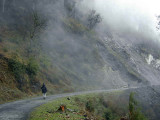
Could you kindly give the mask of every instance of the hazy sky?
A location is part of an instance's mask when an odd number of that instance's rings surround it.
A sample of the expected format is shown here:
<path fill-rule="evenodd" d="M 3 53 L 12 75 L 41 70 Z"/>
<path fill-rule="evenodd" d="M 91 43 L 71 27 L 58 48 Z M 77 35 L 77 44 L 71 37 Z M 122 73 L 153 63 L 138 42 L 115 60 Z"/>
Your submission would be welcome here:
<path fill-rule="evenodd" d="M 156 16 L 160 14 L 160 0 L 83 0 L 81 7 L 93 9 L 95 9 L 101 14 L 103 18 L 103 22 L 105 22 L 113 28 L 111 29 L 113 29 L 118 32 L 121 31 L 126 31 L 130 30 L 138 32 L 141 34 L 149 35 L 150 36 L 154 37 L 158 37 L 159 35 L 156 28 L 158 22 Z M 86 9 L 83 9 L 84 11 L 85 13 Z"/>

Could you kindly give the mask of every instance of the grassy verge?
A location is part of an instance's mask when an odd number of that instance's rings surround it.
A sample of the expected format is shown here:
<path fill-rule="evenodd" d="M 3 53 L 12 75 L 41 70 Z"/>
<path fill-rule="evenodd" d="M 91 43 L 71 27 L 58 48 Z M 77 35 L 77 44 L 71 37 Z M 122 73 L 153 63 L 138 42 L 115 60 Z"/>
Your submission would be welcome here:
<path fill-rule="evenodd" d="M 118 120 L 122 117 L 126 115 L 128 107 L 127 108 L 128 100 L 121 99 L 121 96 L 120 96 L 122 92 L 113 92 L 115 93 L 111 93 L 91 94 L 74 96 L 70 98 L 60 98 L 48 103 L 41 106 L 37 108 L 32 112 L 30 116 L 30 120 L 75 120 L 106 120 L 104 119 L 111 120 Z M 64 105 L 64 111 L 60 109 L 62 105 L 63 107 Z"/>

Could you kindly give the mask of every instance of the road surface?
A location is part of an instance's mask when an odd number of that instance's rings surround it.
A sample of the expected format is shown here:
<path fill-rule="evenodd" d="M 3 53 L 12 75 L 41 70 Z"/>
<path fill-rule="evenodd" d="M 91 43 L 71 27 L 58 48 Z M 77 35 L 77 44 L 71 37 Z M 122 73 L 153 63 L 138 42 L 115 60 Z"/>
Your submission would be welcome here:
<path fill-rule="evenodd" d="M 38 97 L 25 100 L 20 100 L 13 102 L 2 104 L 0 106 L 0 120 L 27 120 L 30 114 L 34 108 L 39 106 L 43 104 L 53 100 L 57 98 L 65 97 L 70 96 L 83 94 L 92 93 L 109 92 L 113 92 L 119 90 L 117 91 L 121 90 L 136 91 L 137 89 L 137 87 L 134 87 L 130 88 L 123 88 L 117 89 L 103 90 L 99 90 L 83 92 L 69 93 L 64 94 L 52 95 L 47 97 L 44 101 L 42 97 Z M 141 89 L 140 91 L 142 91 Z"/>
<path fill-rule="evenodd" d="M 67 93 L 65 94 L 52 95 L 47 97 L 44 101 L 42 97 L 38 97 L 25 100 L 20 100 L 13 102 L 2 104 L 0 106 L 0 120 L 26 120 L 29 116 L 30 113 L 34 108 L 39 106 L 43 104 L 53 100 L 57 98 L 65 97 L 70 96 L 84 94 L 91 93 L 106 92 L 110 92 L 120 90 L 124 90 L 128 88 L 123 88 L 119 89 L 105 90 L 88 91 L 86 92 Z"/>

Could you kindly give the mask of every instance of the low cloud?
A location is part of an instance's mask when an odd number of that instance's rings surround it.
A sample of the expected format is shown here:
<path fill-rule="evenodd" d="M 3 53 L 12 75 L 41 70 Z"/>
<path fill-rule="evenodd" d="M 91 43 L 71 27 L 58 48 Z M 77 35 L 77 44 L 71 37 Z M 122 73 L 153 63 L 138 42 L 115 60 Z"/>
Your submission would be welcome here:
<path fill-rule="evenodd" d="M 155 41 L 159 41 L 159 33 L 156 28 L 157 26 L 157 21 L 158 23 L 156 16 L 158 15 L 158 11 L 160 14 L 160 8 L 159 10 L 158 3 L 160 3 L 156 0 L 148 0 L 150 1 L 142 0 L 117 0 L 83 0 L 78 6 L 80 7 L 79 8 L 84 14 L 88 12 L 88 10 L 93 9 L 94 9 L 99 13 L 100 13 L 103 18 L 103 22 L 100 28 L 104 30 L 107 29 L 111 29 L 109 30 L 113 32 L 111 33 L 124 34 L 133 34 L 137 36 L 138 35 L 142 36 L 147 39 L 151 39 Z"/>

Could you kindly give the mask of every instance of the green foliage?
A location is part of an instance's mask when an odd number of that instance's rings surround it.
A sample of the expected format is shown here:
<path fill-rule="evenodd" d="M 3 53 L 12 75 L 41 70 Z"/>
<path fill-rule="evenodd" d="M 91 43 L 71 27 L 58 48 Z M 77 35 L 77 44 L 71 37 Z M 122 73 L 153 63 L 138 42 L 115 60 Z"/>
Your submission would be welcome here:
<path fill-rule="evenodd" d="M 21 36 L 16 33 L 13 32 L 12 34 L 14 35 L 9 36 L 8 41 L 9 41 L 16 44 L 21 44 L 19 43 L 23 41 L 22 40 Z"/>
<path fill-rule="evenodd" d="M 0 42 L 2 42 L 3 41 L 1 35 L 0 36 Z"/>
<path fill-rule="evenodd" d="M 91 30 L 92 29 L 98 24 L 102 21 L 102 18 L 100 14 L 98 12 L 97 14 L 95 10 L 91 10 L 88 16 L 88 26 Z"/>
<path fill-rule="evenodd" d="M 22 91 L 28 92 L 27 91 L 26 87 L 30 84 L 32 87 L 32 85 L 37 86 L 39 86 L 39 81 L 36 80 L 35 77 L 37 75 L 39 68 L 39 67 L 37 63 L 34 59 L 29 59 L 28 64 L 26 65 L 21 61 L 20 57 L 16 56 L 15 55 L 12 59 L 8 59 L 8 64 L 9 68 L 14 75 L 17 82 L 17 84 L 16 84 L 18 88 Z M 29 77 L 29 78 L 28 80 L 27 73 Z"/>
<path fill-rule="evenodd" d="M 26 67 L 26 72 L 27 70 L 28 75 L 32 76 L 37 75 L 37 74 L 39 70 L 39 66 L 37 62 L 35 62 L 37 61 L 33 59 L 29 59 L 29 61 Z"/>
<path fill-rule="evenodd" d="M 16 77 L 16 78 L 20 78 L 22 74 L 23 75 L 25 72 L 25 65 L 21 63 L 17 60 L 11 59 L 10 58 L 8 62 L 9 62 L 8 66 L 9 64 L 9 67 Z"/>
<path fill-rule="evenodd" d="M 89 112 L 93 112 L 95 108 L 94 109 L 94 105 L 93 101 L 90 100 L 86 102 L 86 110 L 91 111 Z"/>
<path fill-rule="evenodd" d="M 25 71 L 25 65 L 23 64 L 18 60 L 13 58 L 14 59 L 9 59 L 8 61 L 8 65 L 10 69 L 13 73 L 17 81 L 20 85 L 23 84 L 24 77 Z"/>
<path fill-rule="evenodd" d="M 113 120 L 113 116 L 114 118 L 112 111 L 109 109 L 108 108 L 105 114 L 105 119 L 108 120 Z"/>
<path fill-rule="evenodd" d="M 40 55 L 40 61 L 41 67 L 48 69 L 48 68 L 52 66 L 51 62 L 51 58 L 50 57 L 46 55 L 42 55 L 41 57 Z"/>
<path fill-rule="evenodd" d="M 33 111 L 31 115 L 30 114 L 30 119 L 28 120 L 46 120 L 44 119 L 53 120 L 64 120 L 68 119 L 73 120 L 78 120 L 85 119 L 85 117 L 79 113 L 79 106 L 77 106 L 77 104 L 73 99 L 69 100 L 66 99 L 68 98 L 59 98 L 54 101 L 50 102 L 39 107 Z M 57 111 L 62 104 L 65 104 L 68 110 L 66 110 L 63 114 L 60 110 L 60 112 Z"/>
<path fill-rule="evenodd" d="M 116 113 L 109 108 L 104 107 L 102 104 L 102 101 L 104 101 L 99 98 L 102 97 L 97 94 L 93 93 L 94 94 L 90 94 L 74 96 L 70 97 L 70 100 L 67 100 L 67 98 L 59 99 L 52 102 L 50 102 L 39 107 L 34 111 L 32 112 L 30 120 L 46 119 L 53 120 L 59 120 L 63 119 L 64 120 L 66 116 L 66 114 L 70 114 L 69 119 L 73 120 L 73 119 L 77 120 L 81 120 L 79 118 L 92 120 L 90 119 L 99 120 L 105 120 L 103 119 L 110 120 L 119 120 L 120 118 Z M 56 112 L 60 106 L 60 105 L 64 104 L 66 105 L 68 110 L 72 110 L 70 111 L 65 111 L 65 114 L 58 112 Z M 110 97 L 106 98 L 109 99 Z M 74 110 L 74 112 L 71 111 Z M 61 116 L 59 115 L 60 113 L 61 115 Z"/>
<path fill-rule="evenodd" d="M 140 110 L 140 109 L 137 102 L 134 98 L 134 93 L 131 93 L 129 99 L 129 119 L 132 120 L 147 120 L 147 119 Z"/>
<path fill-rule="evenodd" d="M 77 2 L 73 1 L 75 2 L 66 0 L 64 1 L 64 5 L 67 11 L 71 12 L 74 8 L 76 3 Z"/>
<path fill-rule="evenodd" d="M 130 113 L 133 113 L 135 109 L 135 106 L 137 106 L 137 102 L 134 98 L 134 93 L 131 93 L 129 99 L 129 109 Z"/>
<path fill-rule="evenodd" d="M 86 27 L 78 21 L 72 18 L 67 18 L 64 22 L 64 26 L 67 31 L 77 34 L 82 34 L 88 31 L 87 27 Z"/>
<path fill-rule="evenodd" d="M 8 52 L 8 49 L 4 47 L 3 50 L 4 52 Z"/>
<path fill-rule="evenodd" d="M 34 38 L 37 32 L 40 32 L 40 30 L 45 28 L 46 26 L 46 20 L 45 19 L 41 19 L 43 18 L 37 13 L 39 12 L 34 11 L 32 15 L 32 20 L 33 24 L 31 29 L 30 32 L 30 37 L 31 39 Z"/>
<path fill-rule="evenodd" d="M 28 42 L 26 49 L 27 55 L 28 57 L 35 56 L 39 55 L 40 54 L 41 46 L 41 42 L 39 38 L 40 34 L 44 31 L 47 23 L 46 24 L 46 19 L 44 19 L 42 15 L 38 12 L 36 11 L 34 11 L 28 15 L 28 22 L 26 26 L 28 27 L 26 28 L 25 29 L 23 37 L 24 35 L 24 40 L 26 36 L 27 37 L 29 41 Z"/>

